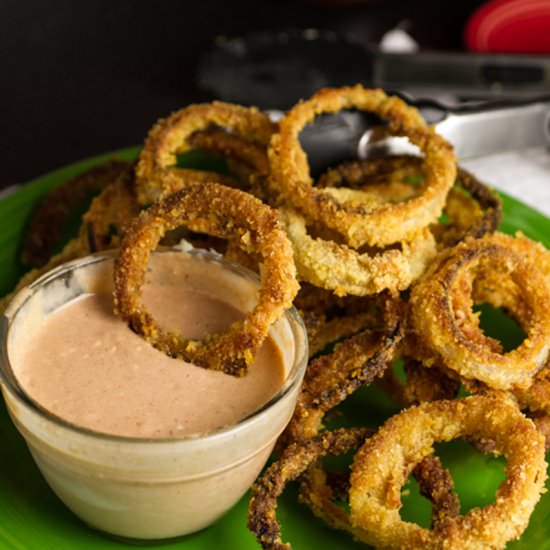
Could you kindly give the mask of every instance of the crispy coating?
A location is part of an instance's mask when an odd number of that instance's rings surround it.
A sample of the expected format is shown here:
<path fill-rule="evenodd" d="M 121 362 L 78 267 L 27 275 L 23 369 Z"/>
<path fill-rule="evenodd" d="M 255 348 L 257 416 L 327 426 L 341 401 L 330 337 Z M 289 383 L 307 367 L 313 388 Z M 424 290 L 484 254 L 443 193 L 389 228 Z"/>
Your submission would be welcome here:
<path fill-rule="evenodd" d="M 433 226 L 432 230 L 440 248 L 454 246 L 459 242 L 468 238 L 479 238 L 495 232 L 499 226 L 502 218 L 502 204 L 498 195 L 469 172 L 459 167 L 457 167 L 457 181 L 448 194 L 444 210 L 448 220 L 447 224 L 440 223 Z"/>
<path fill-rule="evenodd" d="M 51 190 L 41 201 L 33 214 L 23 242 L 21 253 L 21 262 L 28 267 L 39 267 L 45 265 L 48 261 L 54 248 L 60 240 L 63 228 L 75 209 L 93 194 L 97 194 L 115 181 L 130 165 L 127 161 L 111 160 L 95 166 L 71 179 L 62 185 Z"/>
<path fill-rule="evenodd" d="M 258 198 L 267 199 L 266 183 L 269 173 L 269 165 L 267 155 L 267 148 L 265 144 L 259 143 L 221 129 L 211 129 L 203 131 L 196 132 L 190 136 L 189 141 L 191 147 L 203 150 L 211 154 L 218 155 L 226 158 L 231 172 L 237 175 L 240 188 L 249 192 Z"/>
<path fill-rule="evenodd" d="M 544 489 L 546 470 L 544 439 L 537 431 L 532 421 L 523 416 L 513 401 L 503 398 L 473 396 L 451 401 L 442 400 L 423 404 L 409 409 L 389 419 L 377 433 L 364 443 L 356 455 L 352 468 L 350 494 L 350 516 L 352 525 L 363 530 L 362 540 L 379 548 L 440 549 L 491 549 L 503 548 L 508 541 L 518 538 L 526 527 L 531 513 Z M 484 508 L 474 508 L 464 515 L 445 518 L 430 531 L 412 523 L 404 522 L 399 516 L 401 501 L 400 491 L 411 471 L 418 462 L 433 451 L 433 442 L 448 441 L 462 436 L 493 439 L 497 450 L 507 459 L 505 480 L 498 489 L 495 502 Z"/>
<path fill-rule="evenodd" d="M 161 197 L 185 187 L 189 178 L 182 178 L 182 171 L 176 168 L 176 155 L 192 149 L 190 138 L 197 132 L 217 127 L 226 129 L 244 140 L 265 147 L 268 143 L 276 127 L 267 116 L 254 107 L 246 107 L 217 101 L 210 103 L 191 105 L 174 113 L 158 122 L 149 132 L 136 169 L 138 200 L 140 204 L 150 204 Z"/>
<path fill-rule="evenodd" d="M 355 195 L 355 200 L 370 201 L 374 207 L 386 203 L 399 203 L 420 195 L 425 191 L 423 163 L 422 157 L 407 155 L 397 155 L 372 159 L 345 162 L 329 170 L 317 180 L 316 186 L 325 189 L 337 198 L 344 198 L 343 190 L 336 191 L 335 187 L 345 186 L 352 190 L 361 189 L 363 196 Z M 502 206 L 498 195 L 469 172 L 458 166 L 455 184 L 448 193 L 443 211 L 446 217 L 446 223 L 439 222 L 431 225 L 431 229 L 440 248 L 452 246 L 469 237 L 480 238 L 486 234 L 496 232 L 502 217 Z"/>
<path fill-rule="evenodd" d="M 543 366 L 547 360 L 550 347 L 550 292 L 543 275 L 525 257 L 521 256 L 512 249 L 495 243 L 492 236 L 481 239 L 468 241 L 443 254 L 435 260 L 429 274 L 412 289 L 409 306 L 409 328 L 420 342 L 419 351 L 425 363 L 429 365 L 436 363 L 455 371 L 462 377 L 480 381 L 496 389 L 526 388 L 532 383 L 532 378 Z M 525 320 L 522 327 L 528 336 L 516 349 L 502 354 L 492 340 L 485 336 L 479 327 L 477 318 L 472 311 L 474 287 L 477 283 L 475 294 L 483 294 L 486 301 L 499 308 L 502 304 L 501 298 L 508 293 L 495 290 L 493 274 L 497 272 L 510 283 L 521 298 L 512 301 L 522 307 L 517 313 L 518 320 Z M 480 285 L 485 285 L 485 289 L 480 291 Z"/>
<path fill-rule="evenodd" d="M 238 376 L 245 374 L 272 325 L 291 304 L 298 289 L 290 245 L 280 225 L 277 212 L 246 193 L 213 182 L 202 186 L 194 186 L 171 195 L 141 213 L 128 229 L 121 244 L 120 253 L 115 264 L 115 311 L 138 333 L 154 346 L 171 356 L 190 361 L 199 366 L 220 370 Z M 182 225 L 192 230 L 238 241 L 246 250 L 255 249 L 261 254 L 263 261 L 258 303 L 243 319 L 236 322 L 225 333 L 209 335 L 202 341 L 185 339 L 176 333 L 160 328 L 141 301 L 141 289 L 144 282 L 149 256 L 165 232 Z"/>
<path fill-rule="evenodd" d="M 272 550 L 291 550 L 290 544 L 282 543 L 280 527 L 276 517 L 277 499 L 282 493 L 287 483 L 298 478 L 306 469 L 323 456 L 344 454 L 354 448 L 358 447 L 361 443 L 371 432 L 365 428 L 353 428 L 328 431 L 314 438 L 289 445 L 278 460 L 270 466 L 258 480 L 253 484 L 248 516 L 248 527 L 255 535 L 262 548 Z"/>
<path fill-rule="evenodd" d="M 347 501 L 349 489 L 349 475 L 333 472 L 327 472 L 317 463 L 313 464 L 302 474 L 300 488 L 300 500 L 308 505 L 314 514 L 325 522 L 332 528 L 349 532 L 355 535 L 355 531 L 350 522 L 349 515 L 335 500 Z M 418 481 L 421 494 L 432 503 L 432 527 L 435 528 L 448 517 L 454 518 L 460 514 L 460 502 L 457 495 L 454 491 L 454 483 L 450 474 L 442 465 L 440 459 L 434 455 L 427 455 L 412 471 L 413 477 Z M 356 533 L 361 537 L 360 528 Z"/>
<path fill-rule="evenodd" d="M 362 386 L 370 384 L 374 379 L 382 375 L 394 357 L 396 348 L 402 337 L 402 305 L 399 300 L 384 295 L 381 299 L 382 303 L 384 328 L 368 329 L 337 344 L 331 353 L 318 357 L 308 365 L 293 417 L 282 438 L 283 441 L 292 441 L 315 436 L 322 428 L 322 422 L 326 413 L 335 407 Z"/>
<path fill-rule="evenodd" d="M 403 354 L 401 349 L 396 353 L 404 362 L 404 369 L 406 376 L 406 383 L 404 384 L 397 378 L 392 368 L 388 369 L 379 383 L 382 390 L 396 403 L 402 406 L 408 406 L 441 399 L 451 399 L 457 396 L 460 386 L 460 380 L 452 377 L 436 366 L 426 367 L 421 362 Z"/>
<path fill-rule="evenodd" d="M 372 330 L 383 330 L 384 324 L 380 310 L 380 302 L 379 297 L 361 297 L 351 296 L 339 297 L 324 289 L 303 282 L 293 303 L 300 313 L 305 324 L 308 336 L 308 346 L 310 358 L 322 351 L 329 345 L 351 336 L 368 328 Z"/>
<path fill-rule="evenodd" d="M 401 241 L 410 241 L 418 234 L 419 230 L 436 221 L 442 211 L 447 193 L 454 181 L 456 172 L 455 161 L 451 146 L 429 128 L 416 110 L 395 97 L 388 97 L 382 90 L 367 90 L 358 85 L 333 89 L 324 89 L 293 107 L 279 123 L 279 133 L 273 135 L 268 152 L 271 168 L 271 185 L 279 191 L 285 201 L 308 216 L 339 232 L 350 246 L 359 247 L 365 244 L 372 246 L 384 246 Z M 352 108 L 375 113 L 388 122 L 387 130 L 391 135 L 406 136 L 424 153 L 425 188 L 421 195 L 396 204 L 385 203 L 377 207 L 369 203 L 365 207 L 340 201 L 332 194 L 313 186 L 306 155 L 299 142 L 299 132 L 317 116 L 323 113 L 332 113 Z"/>
<path fill-rule="evenodd" d="M 285 207 L 279 209 L 288 236 L 292 244 L 298 275 L 303 280 L 332 291 L 341 296 L 348 294 L 363 296 L 377 293 L 387 289 L 394 291 L 407 289 L 412 282 L 419 278 L 436 252 L 435 241 L 429 229 L 424 229 L 414 236 L 413 241 L 401 243 L 401 250 L 393 248 L 374 253 L 368 252 L 362 253 L 343 244 L 310 236 L 307 231 L 306 220 L 297 212 Z"/>
<path fill-rule="evenodd" d="M 140 209 L 135 196 L 134 187 L 134 167 L 130 166 L 120 174 L 116 180 L 105 188 L 98 197 L 93 200 L 88 211 L 84 215 L 82 220 L 87 230 L 88 243 L 90 252 L 94 252 L 117 247 L 126 228 L 133 218 L 139 213 Z"/>

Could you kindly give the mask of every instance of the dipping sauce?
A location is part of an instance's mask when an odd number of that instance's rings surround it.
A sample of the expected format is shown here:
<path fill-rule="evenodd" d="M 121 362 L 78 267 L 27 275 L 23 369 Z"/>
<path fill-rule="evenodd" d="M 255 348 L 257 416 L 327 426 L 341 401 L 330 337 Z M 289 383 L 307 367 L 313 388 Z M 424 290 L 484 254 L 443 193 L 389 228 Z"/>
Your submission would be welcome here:
<path fill-rule="evenodd" d="M 270 336 L 245 378 L 237 378 L 182 363 L 155 350 L 112 314 L 113 254 L 104 252 L 58 268 L 15 296 L 0 324 L 0 344 L 7 352 L 0 355 L 0 386 L 13 422 L 24 438 L 35 461 L 51 488 L 74 513 L 93 527 L 118 536 L 150 540 L 175 537 L 197 531 L 215 522 L 243 496 L 268 460 L 277 439 L 293 413 L 307 361 L 307 335 L 301 319 L 291 310 L 270 328 Z M 179 328 L 190 338 L 221 330 L 257 303 L 258 281 L 254 276 L 207 252 L 162 250 L 153 253 L 143 299 L 148 308 L 166 328 Z M 26 396 L 41 404 L 40 409 Z"/>
<path fill-rule="evenodd" d="M 74 424 L 104 433 L 136 437 L 175 437 L 209 432 L 235 423 L 257 410 L 276 394 L 283 383 L 285 374 L 280 350 L 271 338 L 267 339 L 246 376 L 236 378 L 217 371 L 207 370 L 168 356 L 154 348 L 114 315 L 111 293 L 85 295 L 67 304 L 45 318 L 22 353 L 16 375 L 23 389 L 46 409 Z M 189 290 L 184 284 L 176 285 L 178 278 L 169 254 L 156 256 L 144 290 L 144 302 L 162 326 L 177 330 L 187 338 L 201 338 L 210 333 L 221 332 L 242 315 L 236 308 L 201 290 Z M 179 279 L 186 280 L 183 272 Z"/>

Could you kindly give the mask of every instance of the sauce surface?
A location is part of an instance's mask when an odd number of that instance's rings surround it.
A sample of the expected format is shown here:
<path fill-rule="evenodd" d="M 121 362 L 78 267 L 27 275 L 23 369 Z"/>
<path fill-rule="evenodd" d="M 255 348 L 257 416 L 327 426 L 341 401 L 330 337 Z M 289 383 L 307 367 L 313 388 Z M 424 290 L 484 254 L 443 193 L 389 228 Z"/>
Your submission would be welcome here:
<path fill-rule="evenodd" d="M 284 368 L 280 350 L 271 338 L 267 339 L 246 376 L 238 378 L 201 368 L 169 357 L 153 348 L 113 314 L 112 298 L 108 293 L 82 296 L 50 315 L 33 336 L 24 352 L 16 374 L 23 389 L 45 408 L 74 424 L 105 433 L 137 437 L 169 437 L 203 433 L 236 423 L 259 408 L 275 395 L 283 383 Z M 208 333 L 223 331 L 241 315 L 235 308 L 205 293 L 165 284 L 145 286 L 143 297 L 148 308 L 163 326 L 177 329 L 188 338 L 201 338 Z"/>

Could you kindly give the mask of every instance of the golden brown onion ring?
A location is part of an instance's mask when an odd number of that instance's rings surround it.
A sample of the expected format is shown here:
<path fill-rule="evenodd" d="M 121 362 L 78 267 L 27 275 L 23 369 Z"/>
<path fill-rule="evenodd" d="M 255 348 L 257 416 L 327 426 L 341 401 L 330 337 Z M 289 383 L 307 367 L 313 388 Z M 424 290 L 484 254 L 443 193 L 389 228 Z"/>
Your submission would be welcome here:
<path fill-rule="evenodd" d="M 472 396 L 463 399 L 425 403 L 407 410 L 389 419 L 377 433 L 365 442 L 356 455 L 352 468 L 350 494 L 350 516 L 353 527 L 361 530 L 361 540 L 378 547 L 420 549 L 504 548 L 507 541 L 517 538 L 527 526 L 530 516 L 544 488 L 546 469 L 544 440 L 531 421 L 524 417 L 511 400 L 479 396 Z M 430 454 L 436 441 L 448 441 L 462 436 L 485 437 L 495 441 L 497 451 L 507 459 L 505 480 L 498 489 L 495 503 L 483 508 L 475 508 L 462 516 L 445 518 L 431 531 L 412 523 L 405 522 L 398 516 L 401 503 L 401 489 L 415 465 L 424 457 Z"/>
<path fill-rule="evenodd" d="M 243 375 L 254 358 L 270 327 L 291 304 L 298 289 L 290 244 L 281 228 L 277 212 L 246 193 L 213 182 L 203 186 L 193 186 L 169 196 L 140 214 L 126 231 L 115 266 L 115 307 L 118 314 L 138 333 L 158 349 L 172 356 L 190 361 L 199 366 L 220 370 L 236 376 Z M 263 262 L 258 304 L 243 319 L 232 324 L 227 332 L 208 336 L 202 341 L 184 339 L 176 333 L 160 328 L 141 301 L 141 293 L 150 253 L 154 250 L 164 233 L 181 225 L 195 231 L 238 241 L 247 249 L 252 247 L 262 256 Z"/>
<path fill-rule="evenodd" d="M 95 252 L 117 247 L 124 233 L 125 229 L 134 217 L 138 215 L 140 208 L 135 197 L 134 182 L 134 169 L 132 165 L 121 173 L 117 179 L 103 190 L 92 202 L 89 209 L 84 215 L 82 220 L 87 232 L 88 242 L 90 252 Z"/>
<path fill-rule="evenodd" d="M 282 543 L 280 527 L 276 517 L 277 499 L 282 493 L 287 483 L 298 478 L 304 471 L 320 458 L 327 455 L 341 455 L 359 446 L 364 439 L 370 435 L 371 431 L 365 428 L 352 428 L 328 431 L 314 438 L 289 445 L 278 460 L 270 466 L 254 484 L 252 488 L 252 494 L 249 506 L 247 527 L 253 532 L 263 549 L 274 550 L 291 550 L 290 544 Z"/>
<path fill-rule="evenodd" d="M 422 345 L 419 350 L 428 365 L 435 363 L 455 371 L 464 378 L 478 380 L 496 389 L 526 388 L 531 384 L 532 378 L 546 362 L 550 346 L 550 291 L 543 276 L 527 259 L 519 255 L 511 248 L 495 244 L 490 236 L 485 238 L 462 243 L 453 249 L 442 254 L 434 262 L 430 273 L 412 289 L 410 300 L 410 328 Z M 524 311 L 516 312 L 519 319 L 529 319 L 522 327 L 528 336 L 518 348 L 504 354 L 500 353 L 491 340 L 482 333 L 478 326 L 478 321 L 471 308 L 473 301 L 472 293 L 475 287 L 491 281 L 491 273 L 499 272 L 501 278 L 505 277 L 521 298 L 515 300 Z M 496 307 L 500 306 L 498 298 L 508 293 L 496 292 L 493 285 L 489 284 L 489 288 L 481 293 L 486 297 L 492 294 L 491 304 Z"/>
<path fill-rule="evenodd" d="M 440 247 L 454 246 L 459 242 L 467 238 L 480 238 L 487 234 L 495 232 L 500 224 L 502 217 L 502 204 L 497 194 L 479 180 L 472 174 L 458 166 L 456 183 L 450 191 L 443 211 L 448 220 L 446 224 L 439 223 L 431 227 Z"/>
<path fill-rule="evenodd" d="M 383 290 L 404 290 L 423 273 L 427 264 L 436 253 L 435 241 L 429 229 L 424 229 L 414 237 L 413 241 L 401 243 L 401 250 L 393 248 L 372 254 L 368 252 L 362 253 L 347 246 L 331 241 L 312 237 L 308 234 L 305 219 L 296 212 L 287 208 L 280 208 L 281 217 L 294 251 L 294 256 L 299 277 L 305 281 L 332 291 L 337 295 L 349 294 L 363 296 L 377 293 Z"/>
<path fill-rule="evenodd" d="M 396 97 L 389 97 L 380 90 L 368 90 L 358 86 L 323 90 L 293 107 L 279 123 L 279 133 L 273 136 L 268 153 L 271 167 L 271 185 L 279 190 L 284 200 L 308 216 L 339 232 L 350 246 L 357 247 L 367 244 L 373 246 L 383 246 L 402 241 L 409 241 L 423 228 L 436 221 L 442 211 L 447 193 L 453 184 L 456 172 L 454 156 L 450 145 L 430 130 L 417 111 Z M 388 130 L 391 135 L 406 136 L 424 153 L 425 188 L 422 195 L 398 204 L 385 204 L 375 207 L 349 206 L 325 191 L 314 186 L 310 174 L 306 155 L 299 142 L 299 132 L 318 115 L 352 108 L 371 112 L 388 121 Z"/>
<path fill-rule="evenodd" d="M 346 501 L 349 490 L 349 476 L 338 476 L 333 484 L 334 473 L 325 471 L 319 464 L 314 464 L 302 475 L 300 487 L 300 500 L 308 505 L 314 514 L 333 528 L 354 533 L 348 514 L 334 499 L 338 499 Z M 454 491 L 454 482 L 449 472 L 443 467 L 439 458 L 434 455 L 428 455 L 412 471 L 413 477 L 418 481 L 420 494 L 432 502 L 432 527 L 436 528 L 449 517 L 457 517 L 460 512 L 460 502 L 457 495 Z"/>
<path fill-rule="evenodd" d="M 186 183 L 180 179 L 182 170 L 175 168 L 177 154 L 189 151 L 192 147 L 190 140 L 195 132 L 211 129 L 213 127 L 223 128 L 248 141 L 266 147 L 276 127 L 267 116 L 256 109 L 216 101 L 211 103 L 191 105 L 174 113 L 158 122 L 150 131 L 141 154 L 136 171 L 138 200 L 142 204 L 151 204 L 160 197 L 182 188 Z"/>
<path fill-rule="evenodd" d="M 335 407 L 362 386 L 370 384 L 375 378 L 381 376 L 394 356 L 396 348 L 402 337 L 402 305 L 400 300 L 387 296 L 380 296 L 384 329 L 377 327 L 368 329 L 337 344 L 331 353 L 318 357 L 308 365 L 294 414 L 283 436 L 283 441 L 292 441 L 315 436 L 322 428 L 322 422 L 326 413 Z"/>
<path fill-rule="evenodd" d="M 360 189 L 376 206 L 385 202 L 398 203 L 419 195 L 424 191 L 423 158 L 409 155 L 399 155 L 359 161 L 345 162 L 323 174 L 316 183 L 317 187 L 330 188 L 345 186 L 353 190 Z M 502 215 L 502 206 L 498 195 L 469 172 L 457 166 L 456 182 L 447 196 L 443 212 L 447 219 L 445 223 L 439 222 L 431 227 L 440 246 L 445 247 L 451 246 L 468 237 L 479 238 L 486 234 L 496 231 L 500 223 Z M 330 189 L 331 193 L 336 197 L 335 189 Z"/>

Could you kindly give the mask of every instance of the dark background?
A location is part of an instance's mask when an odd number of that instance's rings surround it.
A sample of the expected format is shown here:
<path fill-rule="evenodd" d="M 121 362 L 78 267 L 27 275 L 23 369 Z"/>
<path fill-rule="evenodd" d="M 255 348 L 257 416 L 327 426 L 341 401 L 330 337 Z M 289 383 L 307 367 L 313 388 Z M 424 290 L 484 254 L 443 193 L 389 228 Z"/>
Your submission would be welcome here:
<path fill-rule="evenodd" d="M 256 31 L 313 28 L 331 30 L 362 44 L 376 43 L 385 32 L 404 20 L 410 33 L 424 49 L 461 50 L 464 23 L 479 1 L 459 0 L 446 2 L 428 0 L 414 1 L 266 1 L 236 0 L 224 2 L 211 0 L 177 1 L 96 0 L 79 2 L 72 0 L 3 0 L 0 4 L 0 89 L 1 153 L 0 188 L 26 181 L 65 164 L 103 152 L 140 143 L 155 120 L 188 103 L 213 99 L 212 93 L 197 83 L 197 71 L 206 51 L 211 51 L 219 35 L 233 37 Z M 342 55 L 341 66 L 347 68 L 350 58 Z M 350 67 L 350 75 L 357 75 L 357 67 Z"/>

